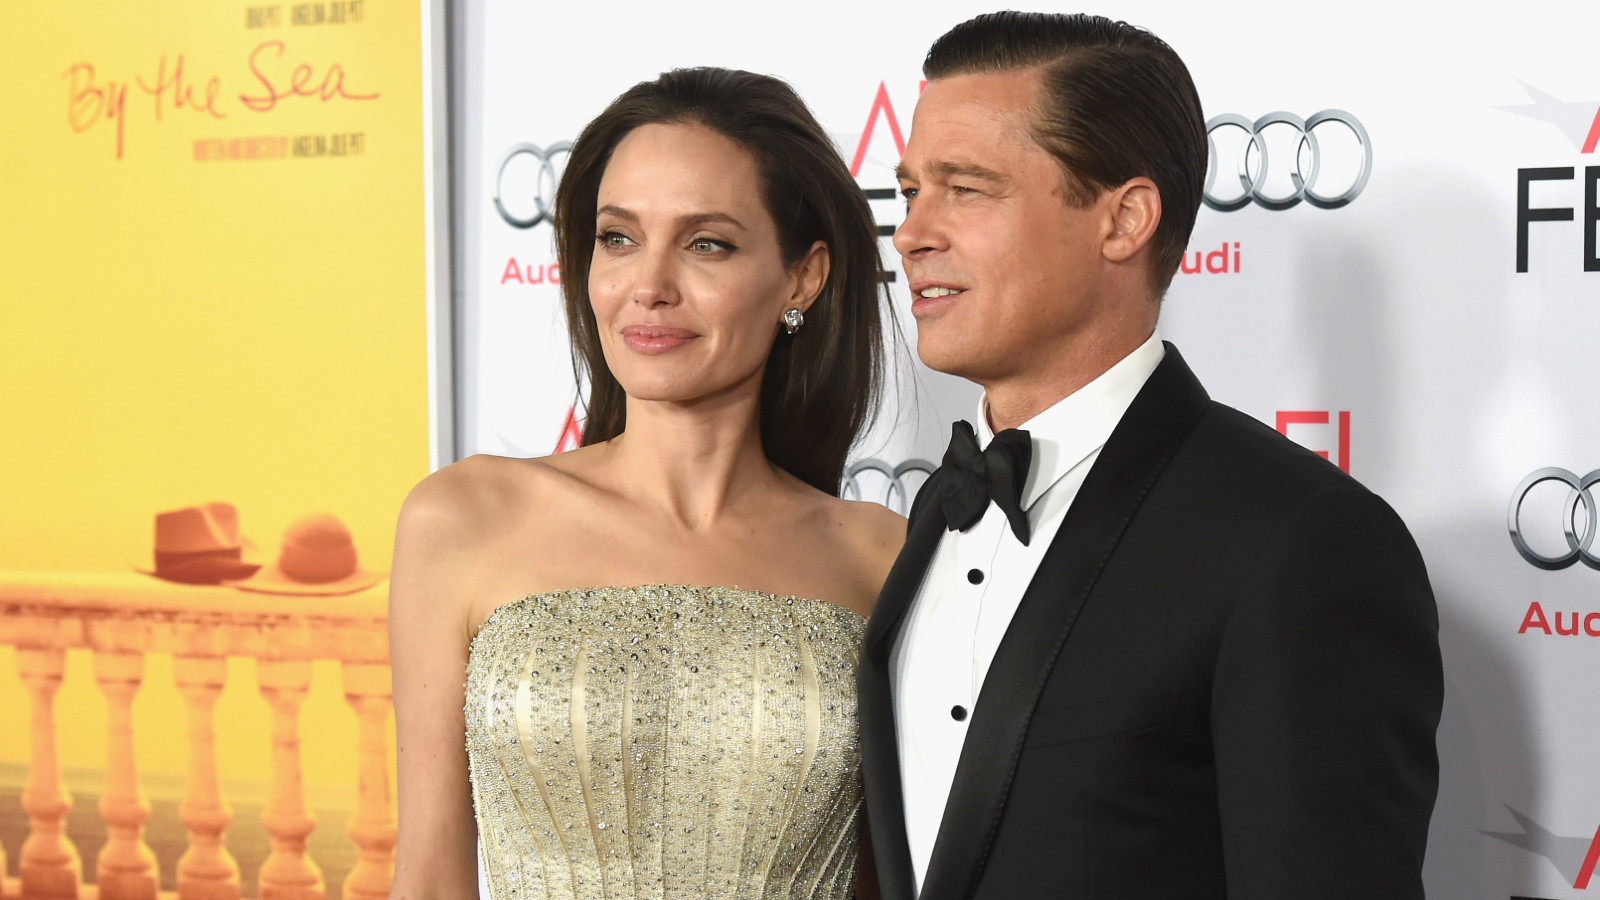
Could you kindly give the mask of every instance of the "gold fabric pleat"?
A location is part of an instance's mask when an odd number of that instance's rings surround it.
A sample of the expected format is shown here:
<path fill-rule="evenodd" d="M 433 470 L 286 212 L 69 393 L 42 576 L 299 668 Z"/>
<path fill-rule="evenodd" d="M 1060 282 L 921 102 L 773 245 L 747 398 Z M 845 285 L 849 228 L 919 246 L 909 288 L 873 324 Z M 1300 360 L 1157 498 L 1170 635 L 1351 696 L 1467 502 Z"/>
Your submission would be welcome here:
<path fill-rule="evenodd" d="M 836 604 L 731 588 L 651 586 L 538 593 L 496 609 L 471 642 L 467 675 L 466 736 L 476 812 L 492 900 L 696 900 L 722 898 L 843 900 L 853 894 L 861 801 L 854 678 L 864 619 Z"/>

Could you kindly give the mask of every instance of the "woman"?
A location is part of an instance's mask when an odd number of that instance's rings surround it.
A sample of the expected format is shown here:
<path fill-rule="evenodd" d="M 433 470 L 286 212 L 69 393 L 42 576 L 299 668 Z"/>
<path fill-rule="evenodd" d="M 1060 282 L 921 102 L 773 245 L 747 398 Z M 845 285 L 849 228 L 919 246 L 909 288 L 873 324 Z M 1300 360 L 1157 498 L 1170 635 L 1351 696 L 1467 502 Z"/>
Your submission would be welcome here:
<path fill-rule="evenodd" d="M 475 456 L 428 477 L 405 502 L 398 531 L 389 609 L 399 749 L 400 819 L 394 899 L 475 898 L 474 838 L 480 836 L 493 898 L 849 897 L 860 817 L 852 674 L 865 619 L 904 536 L 904 521 L 880 506 L 837 499 L 846 452 L 869 418 L 882 368 L 878 244 L 868 206 L 822 129 L 782 81 L 737 71 L 677 70 L 623 93 L 576 141 L 557 195 L 556 234 L 575 360 L 590 389 L 583 448 L 533 461 Z"/>

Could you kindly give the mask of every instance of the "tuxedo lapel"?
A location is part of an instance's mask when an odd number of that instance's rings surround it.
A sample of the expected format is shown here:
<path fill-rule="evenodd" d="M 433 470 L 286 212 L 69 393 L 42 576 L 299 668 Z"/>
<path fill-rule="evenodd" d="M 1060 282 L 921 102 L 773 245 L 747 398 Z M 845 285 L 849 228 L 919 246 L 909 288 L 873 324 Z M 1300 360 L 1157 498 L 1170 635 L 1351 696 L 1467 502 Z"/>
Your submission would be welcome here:
<path fill-rule="evenodd" d="M 1034 707 L 1047 677 L 1100 574 L 1132 518 L 1171 457 L 1204 412 L 1209 398 L 1172 345 L 1166 344 L 1166 354 L 1114 430 L 1080 490 L 1024 595 L 990 666 L 973 713 L 919 900 L 959 900 L 974 891 L 999 822 Z"/>
<path fill-rule="evenodd" d="M 919 588 L 944 530 L 942 517 L 914 508 L 908 526 L 907 541 L 883 586 L 866 631 L 858 672 L 859 731 L 867 814 L 871 830 L 874 857 L 885 900 L 914 900 L 916 891 L 904 820 L 904 808 L 889 669 L 893 636 Z"/>

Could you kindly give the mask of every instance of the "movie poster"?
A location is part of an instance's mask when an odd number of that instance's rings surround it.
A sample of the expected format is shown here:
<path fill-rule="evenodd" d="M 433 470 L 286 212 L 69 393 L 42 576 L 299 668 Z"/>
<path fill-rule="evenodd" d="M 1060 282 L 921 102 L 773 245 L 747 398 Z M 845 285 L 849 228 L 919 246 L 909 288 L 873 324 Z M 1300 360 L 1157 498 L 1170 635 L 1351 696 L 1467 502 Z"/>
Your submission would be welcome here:
<path fill-rule="evenodd" d="M 385 896 L 394 839 L 393 732 L 384 619 L 395 516 L 407 490 L 428 472 L 430 428 L 426 294 L 422 5 L 380 2 L 215 3 L 181 2 L 25 4 L 9 8 L 0 53 L 5 102 L 0 300 L 0 846 L 5 896 L 149 898 L 168 890 L 188 898 Z"/>

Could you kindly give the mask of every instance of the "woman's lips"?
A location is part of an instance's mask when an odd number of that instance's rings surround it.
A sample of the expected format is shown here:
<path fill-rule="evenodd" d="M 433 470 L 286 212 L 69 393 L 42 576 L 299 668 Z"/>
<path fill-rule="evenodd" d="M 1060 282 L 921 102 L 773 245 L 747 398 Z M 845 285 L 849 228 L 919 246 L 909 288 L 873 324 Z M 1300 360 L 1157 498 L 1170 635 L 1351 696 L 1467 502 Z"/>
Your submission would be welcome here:
<path fill-rule="evenodd" d="M 638 325 L 631 325 L 623 328 L 622 333 L 625 345 L 636 352 L 651 355 L 665 353 L 678 348 L 701 335 L 687 330 L 662 326 Z"/>

